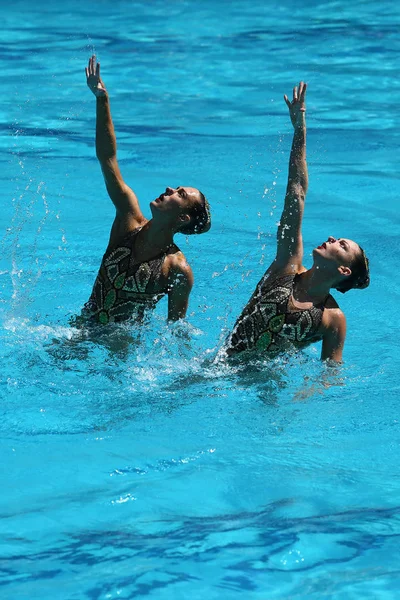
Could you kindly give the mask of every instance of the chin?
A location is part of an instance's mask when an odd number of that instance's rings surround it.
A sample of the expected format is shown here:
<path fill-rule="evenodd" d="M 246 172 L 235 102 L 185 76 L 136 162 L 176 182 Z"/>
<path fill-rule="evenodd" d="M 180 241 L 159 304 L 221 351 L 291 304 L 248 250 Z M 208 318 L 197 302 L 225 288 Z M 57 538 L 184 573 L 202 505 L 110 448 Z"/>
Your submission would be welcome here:
<path fill-rule="evenodd" d="M 326 266 L 327 262 L 329 262 L 329 257 L 325 256 L 323 250 L 316 248 L 315 248 L 312 253 L 313 261 L 314 266 L 319 267 Z"/>
<path fill-rule="evenodd" d="M 151 201 L 150 204 L 149 204 L 152 215 L 154 215 L 154 213 L 158 212 L 158 210 L 157 203 L 155 201 Z"/>

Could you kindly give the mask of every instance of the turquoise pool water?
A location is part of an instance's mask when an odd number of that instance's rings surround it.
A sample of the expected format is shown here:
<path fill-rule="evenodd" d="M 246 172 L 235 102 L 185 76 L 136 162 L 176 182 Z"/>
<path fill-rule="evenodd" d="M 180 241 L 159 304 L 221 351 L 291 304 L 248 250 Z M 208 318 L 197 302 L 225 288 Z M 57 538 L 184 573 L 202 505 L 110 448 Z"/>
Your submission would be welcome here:
<path fill-rule="evenodd" d="M 165 2 L 63 2 L 60 6 L 38 0 L 34 6 L 19 0 L 2 7 L 0 145 L 2 195 L 0 256 L 1 452 L 3 470 L 0 503 L 0 597 L 18 599 L 106 599 L 123 598 L 235 600 L 397 598 L 400 582 L 399 379 L 398 186 L 399 10 L 392 1 L 275 3 L 169 1 Z M 223 340 L 274 254 L 275 233 L 285 187 L 291 130 L 283 97 L 300 78 L 308 82 L 308 152 L 310 183 L 304 227 L 307 266 L 312 248 L 329 234 L 357 239 L 371 256 L 371 288 L 337 297 L 349 320 L 344 365 L 329 374 L 320 362 L 317 345 L 300 355 L 240 368 L 212 362 Z M 148 217 L 148 203 L 168 185 L 196 185 L 210 198 L 214 226 L 207 235 L 178 240 L 193 267 L 196 281 L 185 328 L 191 341 L 182 344 L 165 321 L 166 303 L 161 301 L 151 322 L 139 333 L 123 326 L 107 331 L 101 339 L 77 339 L 68 322 L 89 296 L 114 216 L 94 153 L 94 99 L 86 87 L 84 68 L 92 51 L 98 55 L 110 94 L 123 174 L 139 196 Z"/>

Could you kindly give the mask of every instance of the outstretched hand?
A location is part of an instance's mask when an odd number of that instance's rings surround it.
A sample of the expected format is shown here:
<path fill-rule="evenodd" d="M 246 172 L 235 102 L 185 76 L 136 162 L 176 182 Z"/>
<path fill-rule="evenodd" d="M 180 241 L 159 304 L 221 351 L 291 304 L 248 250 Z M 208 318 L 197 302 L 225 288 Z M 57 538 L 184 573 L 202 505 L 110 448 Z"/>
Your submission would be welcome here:
<path fill-rule="evenodd" d="M 104 84 L 100 77 L 100 63 L 96 61 L 96 57 L 94 54 L 89 60 L 87 69 L 86 67 L 85 69 L 87 81 L 87 84 L 89 88 L 96 97 L 105 96 L 107 92 Z"/>
<path fill-rule="evenodd" d="M 290 118 L 293 125 L 295 127 L 298 121 L 299 115 L 302 117 L 306 110 L 305 100 L 307 84 L 301 81 L 298 87 L 293 87 L 293 99 L 291 102 L 285 94 L 284 99 L 289 109 Z"/>

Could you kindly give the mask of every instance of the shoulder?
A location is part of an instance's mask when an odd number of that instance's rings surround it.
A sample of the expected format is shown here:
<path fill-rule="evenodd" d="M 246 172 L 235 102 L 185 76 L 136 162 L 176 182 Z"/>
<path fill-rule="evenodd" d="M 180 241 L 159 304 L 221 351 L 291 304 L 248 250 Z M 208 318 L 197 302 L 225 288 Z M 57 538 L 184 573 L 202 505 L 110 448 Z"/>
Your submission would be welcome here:
<path fill-rule="evenodd" d="M 304 267 L 301 263 L 299 264 L 295 262 L 288 264 L 281 264 L 275 259 L 268 269 L 265 275 L 269 275 L 270 277 L 277 278 L 292 275 L 292 276 L 299 275 L 307 271 L 306 267 Z"/>
<path fill-rule="evenodd" d="M 324 305 L 325 307 L 325 309 L 340 309 L 338 304 L 332 295 L 329 294 L 329 295 Z"/>
<path fill-rule="evenodd" d="M 179 283 L 191 287 L 193 284 L 193 272 L 184 254 L 177 247 L 176 250 L 167 255 L 165 259 L 164 264 L 168 273 L 168 278 L 170 282 L 174 284 Z"/>
<path fill-rule="evenodd" d="M 332 298 L 333 303 L 331 307 L 327 304 L 323 313 L 321 325 L 322 333 L 328 334 L 337 333 L 345 333 L 346 329 L 346 318 L 343 312 L 339 307 L 334 299 Z"/>
<path fill-rule="evenodd" d="M 184 254 L 180 250 L 180 249 L 176 247 L 167 254 L 165 258 L 165 262 L 171 270 L 178 271 L 185 271 L 191 268 L 190 267 Z"/>

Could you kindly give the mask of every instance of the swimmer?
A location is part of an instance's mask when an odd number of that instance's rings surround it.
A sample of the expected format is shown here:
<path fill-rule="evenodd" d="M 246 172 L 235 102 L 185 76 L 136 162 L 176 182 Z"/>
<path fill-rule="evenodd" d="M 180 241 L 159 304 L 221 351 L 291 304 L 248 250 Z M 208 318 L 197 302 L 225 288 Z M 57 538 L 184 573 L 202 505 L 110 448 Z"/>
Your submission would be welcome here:
<path fill-rule="evenodd" d="M 132 319 L 142 321 L 147 309 L 152 309 L 163 296 L 168 295 L 168 320 L 175 321 L 184 318 L 187 312 L 189 297 L 193 284 L 193 273 L 183 254 L 172 240 L 176 232 L 187 235 L 204 233 L 210 229 L 211 221 L 208 201 L 198 189 L 185 186 L 169 187 L 150 203 L 151 219 L 146 219 L 142 213 L 135 193 L 125 182 L 121 174 L 117 159 L 117 144 L 110 110 L 109 95 L 100 76 L 100 64 L 94 55 L 90 59 L 86 70 L 87 85 L 96 98 L 96 154 L 101 167 L 107 191 L 116 209 L 115 218 L 111 228 L 110 237 L 90 298 L 83 308 L 81 317 L 88 322 L 105 324 Z"/>
<path fill-rule="evenodd" d="M 344 293 L 353 288 L 364 289 L 370 282 L 368 260 L 362 248 L 355 242 L 349 239 L 330 236 L 313 250 L 313 265 L 307 270 L 303 265 L 303 245 L 301 228 L 308 183 L 306 156 L 306 94 L 307 84 L 300 82 L 299 86 L 294 88 L 292 102 L 285 94 L 284 99 L 288 107 L 294 133 L 289 163 L 288 181 L 284 206 L 277 233 L 277 252 L 274 260 L 258 284 L 253 294 L 236 323 L 226 342 L 225 350 L 228 356 L 239 355 L 244 352 L 254 352 L 272 356 L 291 347 L 303 348 L 313 342 L 322 341 L 321 359 L 341 362 L 346 333 L 346 317 L 330 293 L 332 288 Z"/>

